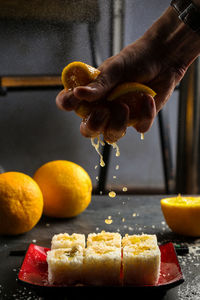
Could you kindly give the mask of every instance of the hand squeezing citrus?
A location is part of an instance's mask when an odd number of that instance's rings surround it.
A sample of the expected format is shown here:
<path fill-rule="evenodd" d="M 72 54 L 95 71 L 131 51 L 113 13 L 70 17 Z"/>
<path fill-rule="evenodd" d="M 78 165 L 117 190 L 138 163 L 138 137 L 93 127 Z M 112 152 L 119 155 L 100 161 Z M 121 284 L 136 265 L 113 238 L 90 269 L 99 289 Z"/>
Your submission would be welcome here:
<path fill-rule="evenodd" d="M 172 231 L 179 234 L 183 235 L 196 237 L 200 236 L 200 197 L 187 197 L 179 195 L 177 197 L 167 198 L 161 200 L 161 208 L 165 218 L 166 222 Z"/>
<path fill-rule="evenodd" d="M 79 86 L 83 86 L 88 84 L 97 78 L 100 73 L 101 72 L 97 69 L 82 62 L 72 62 L 65 67 L 62 72 L 62 77 L 61 77 L 63 85 L 64 85 L 65 89 L 72 89 Z M 120 84 L 116 87 L 108 94 L 107 99 L 108 101 L 112 101 L 119 100 L 123 97 L 129 94 L 140 93 L 148 94 L 153 97 L 157 94 L 151 89 L 151 88 L 143 84 L 136 82 L 127 82 Z M 86 101 L 82 101 L 76 109 L 75 111 L 81 118 L 87 117 L 91 110 L 91 104 Z M 133 122 L 129 122 L 129 125 L 133 125 Z"/>

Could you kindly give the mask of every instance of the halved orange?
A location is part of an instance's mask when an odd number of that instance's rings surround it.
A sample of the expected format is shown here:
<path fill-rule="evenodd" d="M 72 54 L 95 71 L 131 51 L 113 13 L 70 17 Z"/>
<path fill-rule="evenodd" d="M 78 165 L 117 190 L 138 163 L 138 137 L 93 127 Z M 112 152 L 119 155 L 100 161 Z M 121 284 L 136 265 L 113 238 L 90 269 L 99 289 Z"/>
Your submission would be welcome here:
<path fill-rule="evenodd" d="M 111 91 L 111 93 L 107 96 L 108 101 L 112 101 L 128 93 L 139 92 L 145 93 L 150 95 L 153 97 L 157 94 L 149 87 L 143 84 L 136 82 L 126 82 L 119 85 Z"/>
<path fill-rule="evenodd" d="M 161 208 L 167 224 L 173 232 L 177 233 L 181 235 L 197 237 L 200 236 L 200 197 L 194 197 L 184 196 L 178 195 L 177 197 L 165 198 L 161 200 Z"/>
<path fill-rule="evenodd" d="M 83 86 L 88 84 L 97 78 L 97 77 L 100 73 L 101 72 L 97 69 L 89 65 L 82 62 L 76 61 L 69 64 L 63 69 L 61 79 L 63 84 L 66 89 L 72 89 L 78 86 Z"/>

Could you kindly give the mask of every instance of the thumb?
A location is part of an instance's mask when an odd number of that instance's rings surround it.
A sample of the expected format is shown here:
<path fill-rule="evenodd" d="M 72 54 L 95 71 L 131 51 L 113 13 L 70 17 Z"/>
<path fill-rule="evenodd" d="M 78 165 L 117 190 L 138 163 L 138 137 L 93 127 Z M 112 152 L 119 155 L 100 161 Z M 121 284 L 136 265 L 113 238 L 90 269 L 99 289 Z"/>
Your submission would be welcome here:
<path fill-rule="evenodd" d="M 100 68 L 99 68 L 101 72 L 97 79 L 90 83 L 86 86 L 81 86 L 77 87 L 73 90 L 74 94 L 75 97 L 81 100 L 85 100 L 91 102 L 96 101 L 100 99 L 105 97 L 105 95 L 113 89 L 118 83 L 122 81 L 122 66 L 119 59 L 118 60 L 117 55 L 114 60 L 109 59 L 102 64 Z"/>
<path fill-rule="evenodd" d="M 91 102 L 98 100 L 105 97 L 105 96 L 116 84 L 115 82 L 111 81 L 109 77 L 102 74 L 101 76 L 101 73 L 97 79 L 86 86 L 84 86 L 76 87 L 73 92 L 75 97 L 81 100 L 85 100 Z"/>

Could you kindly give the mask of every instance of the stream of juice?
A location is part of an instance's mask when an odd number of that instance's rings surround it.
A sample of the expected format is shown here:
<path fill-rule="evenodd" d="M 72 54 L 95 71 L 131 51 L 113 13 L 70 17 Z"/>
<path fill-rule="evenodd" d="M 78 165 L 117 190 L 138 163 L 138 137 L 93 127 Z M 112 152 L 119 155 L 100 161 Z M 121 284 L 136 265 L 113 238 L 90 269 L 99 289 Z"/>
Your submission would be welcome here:
<path fill-rule="evenodd" d="M 100 162 L 99 163 L 101 167 L 104 167 L 105 165 L 105 163 L 103 159 L 103 156 L 100 151 L 100 145 L 104 146 L 106 144 L 100 138 L 100 136 L 96 137 L 98 138 L 91 138 L 91 143 L 93 147 L 94 147 L 100 158 Z M 115 154 L 117 158 L 118 157 L 120 156 L 120 152 L 119 147 L 116 143 L 111 143 L 113 144 L 108 143 L 116 150 Z M 109 190 L 108 196 L 111 198 L 115 198 L 116 196 L 116 192 L 112 190 L 110 192 Z M 105 221 L 106 224 L 112 224 L 113 221 L 111 216 L 109 216 Z M 127 192 L 128 188 L 124 186 L 122 189 L 123 192 Z M 142 133 L 140 137 L 141 137 L 141 140 L 144 140 L 144 134 Z M 119 170 L 119 165 L 116 165 L 115 168 L 115 170 Z M 118 177 L 114 175 L 113 178 L 114 179 L 116 179 Z M 97 175 L 96 178 L 97 182 L 99 179 L 99 178 Z M 126 221 L 124 220 L 126 219 L 122 218 L 122 222 Z M 96 164 L 95 169 L 97 169 L 98 165 L 97 166 Z M 95 139 L 97 139 L 96 143 L 95 140 Z"/>
<path fill-rule="evenodd" d="M 100 148 L 100 145 L 104 146 L 105 145 L 104 141 L 100 139 L 100 136 L 96 137 L 98 138 L 91 138 L 91 143 L 92 145 L 95 149 L 100 157 L 100 166 L 103 167 L 105 166 L 105 162 L 103 160 L 103 156 L 100 151 L 99 146 Z M 120 156 L 120 152 L 119 147 L 116 143 L 108 143 L 116 150 L 115 154 L 117 158 L 118 157 Z M 111 198 L 115 198 L 116 196 L 116 192 L 111 190 L 108 194 L 109 197 Z M 128 188 L 124 186 L 122 189 L 123 192 L 127 192 Z M 144 140 L 144 135 L 145 134 L 141 133 L 141 140 Z M 115 169 L 118 170 L 119 170 L 119 165 L 116 165 Z M 118 178 L 114 175 L 113 178 L 114 179 Z M 96 180 L 99 180 L 98 176 L 96 176 Z M 98 167 L 96 164 L 95 169 Z M 95 140 L 95 139 L 97 139 L 96 143 Z"/>
<path fill-rule="evenodd" d="M 96 139 L 98 140 L 95 143 L 95 138 L 91 138 L 91 143 L 92 145 L 95 149 L 100 157 L 100 166 L 103 167 L 105 166 L 105 162 L 103 161 L 103 157 L 101 153 L 99 148 L 101 144 L 103 146 L 105 145 L 104 141 L 101 140 L 99 135 Z M 116 157 L 119 157 L 120 155 L 120 151 L 118 145 L 115 143 L 110 144 L 111 143 L 109 143 L 116 151 L 115 153 Z M 112 198 L 116 197 L 116 193 L 114 191 L 110 191 L 108 194 L 110 198 Z M 119 169 L 119 165 L 117 165 L 116 168 L 117 171 Z M 98 176 L 96 176 L 96 180 L 99 180 Z M 98 166 L 95 166 L 95 170 L 97 167 Z M 115 177 L 116 179 L 116 176 Z"/>

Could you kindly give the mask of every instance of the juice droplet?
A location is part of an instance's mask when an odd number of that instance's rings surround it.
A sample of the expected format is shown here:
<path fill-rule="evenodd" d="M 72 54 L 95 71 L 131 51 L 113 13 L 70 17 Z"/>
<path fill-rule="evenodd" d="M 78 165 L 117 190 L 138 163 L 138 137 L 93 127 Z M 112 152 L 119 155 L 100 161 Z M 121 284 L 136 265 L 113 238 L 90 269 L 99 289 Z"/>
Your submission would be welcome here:
<path fill-rule="evenodd" d="M 118 170 L 119 169 L 119 165 L 116 165 L 115 169 Z"/>
<path fill-rule="evenodd" d="M 110 191 L 108 195 L 109 195 L 109 197 L 113 198 L 117 195 L 116 194 L 114 191 Z"/>
<path fill-rule="evenodd" d="M 96 178 L 97 182 L 99 179 L 99 177 L 97 175 Z"/>
<path fill-rule="evenodd" d="M 102 146 L 106 146 L 105 145 L 104 141 L 100 139 L 100 136 L 98 136 L 99 141 Z"/>
<path fill-rule="evenodd" d="M 104 164 L 102 153 L 101 155 L 99 148 L 101 142 L 102 146 L 104 143 L 105 142 L 101 141 L 99 136 L 97 137 L 97 141 L 95 144 L 95 138 L 91 138 L 91 143 L 92 145 L 95 149 L 99 155 L 100 157 L 100 166 L 103 167 L 105 166 L 105 162 Z"/>
<path fill-rule="evenodd" d="M 141 140 L 144 140 L 144 133 L 141 133 Z"/>
<path fill-rule="evenodd" d="M 94 169 L 97 169 L 98 167 L 98 165 L 95 165 Z"/>
<path fill-rule="evenodd" d="M 105 219 L 105 223 L 108 224 L 112 224 L 113 220 L 109 219 Z"/>
<path fill-rule="evenodd" d="M 125 218 L 120 219 L 123 221 L 121 222 L 125 222 Z"/>
<path fill-rule="evenodd" d="M 116 179 L 116 176 L 114 174 L 113 179 Z"/>
<path fill-rule="evenodd" d="M 124 192 L 126 192 L 128 190 L 127 187 L 123 187 L 122 190 Z"/>
<path fill-rule="evenodd" d="M 113 144 L 108 143 L 114 148 L 112 149 L 116 149 L 116 155 L 115 153 L 116 157 L 118 157 L 120 156 L 120 152 L 119 147 L 116 143 L 111 143 Z"/>

